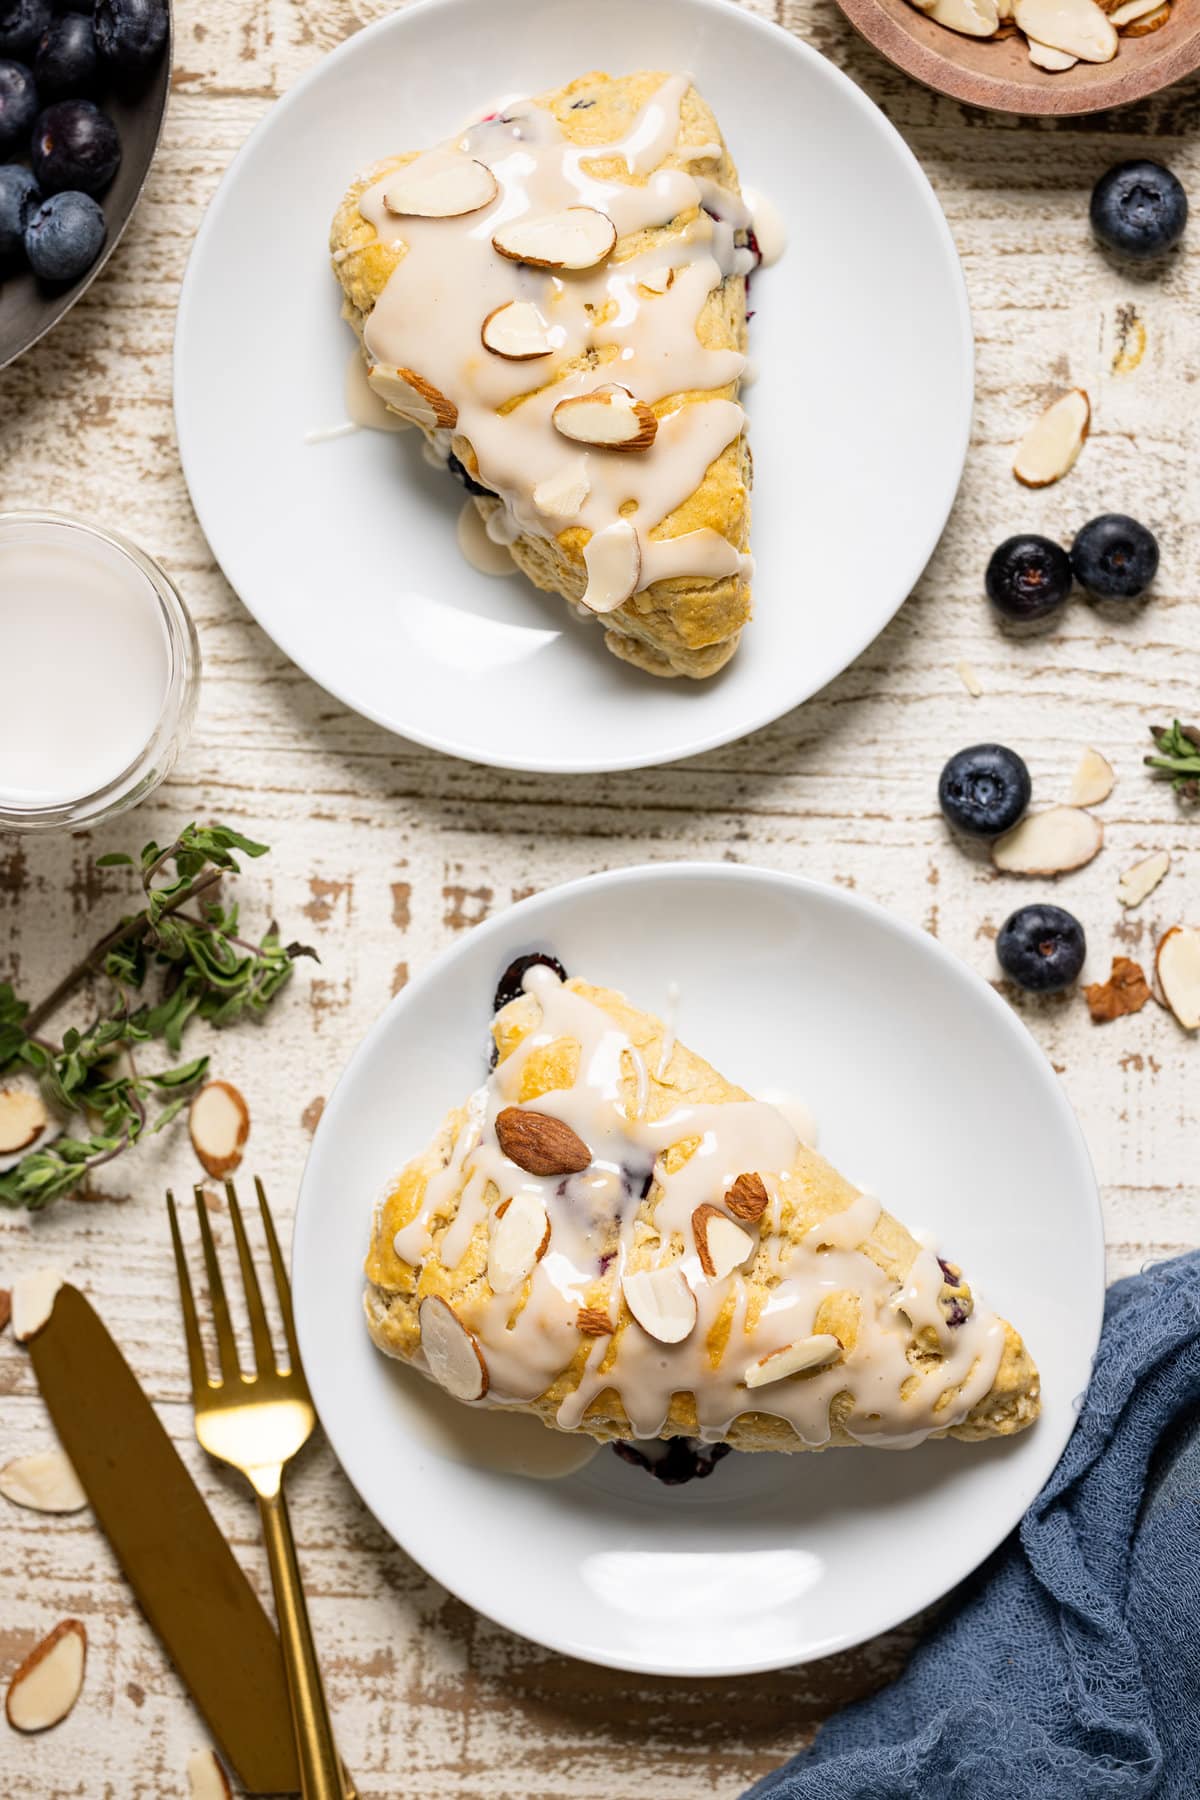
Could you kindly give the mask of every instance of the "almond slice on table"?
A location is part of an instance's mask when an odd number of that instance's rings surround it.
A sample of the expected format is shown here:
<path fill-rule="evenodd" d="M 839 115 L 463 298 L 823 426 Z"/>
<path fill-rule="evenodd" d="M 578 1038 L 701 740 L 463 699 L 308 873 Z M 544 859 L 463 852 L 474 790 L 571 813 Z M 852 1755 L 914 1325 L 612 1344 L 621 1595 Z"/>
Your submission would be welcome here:
<path fill-rule="evenodd" d="M 71 1711 L 82 1689 L 86 1657 L 87 1637 L 83 1622 L 67 1618 L 39 1643 L 11 1677 L 6 1698 L 6 1715 L 11 1726 L 25 1733 L 39 1732 L 59 1723 Z"/>
<path fill-rule="evenodd" d="M 695 1327 L 697 1319 L 697 1299 L 678 1265 L 626 1274 L 622 1281 L 622 1290 L 631 1314 L 640 1326 L 660 1343 L 672 1344 L 685 1340 Z"/>
<path fill-rule="evenodd" d="M 657 430 L 657 418 L 650 407 L 621 386 L 609 385 L 585 394 L 570 397 L 558 403 L 552 413 L 553 424 L 561 434 L 575 441 L 617 451 L 639 451 L 648 449 L 653 443 Z"/>
<path fill-rule="evenodd" d="M 49 1113 L 40 1095 L 33 1089 L 17 1087 L 0 1089 L 0 1155 L 16 1154 L 30 1148 L 43 1133 L 49 1121 Z"/>
<path fill-rule="evenodd" d="M 502 225 L 492 238 L 493 247 L 505 258 L 533 266 L 554 269 L 581 270 L 590 268 L 605 260 L 615 246 L 617 235 L 615 225 L 604 213 L 586 206 L 575 206 L 538 217 L 511 220 Z"/>
<path fill-rule="evenodd" d="M 421 1342 L 431 1374 L 436 1382 L 455 1398 L 466 1401 L 480 1400 L 488 1391 L 489 1373 L 479 1344 L 473 1333 L 461 1322 L 451 1306 L 439 1296 L 428 1296 L 421 1303 L 418 1314 Z"/>
<path fill-rule="evenodd" d="M 186 1770 L 188 1779 L 190 1800 L 232 1800 L 232 1791 L 223 1767 L 214 1751 L 210 1747 L 193 1751 L 189 1757 Z"/>
<path fill-rule="evenodd" d="M 534 303 L 527 300 L 515 300 L 504 303 L 487 314 L 481 328 L 481 341 L 489 351 L 506 359 L 519 361 L 536 359 L 549 354 L 553 347 L 549 326 Z"/>
<path fill-rule="evenodd" d="M 746 1386 L 752 1388 L 763 1386 L 787 1376 L 829 1363 L 841 1354 L 843 1346 L 837 1337 L 827 1332 L 805 1338 L 769 1353 L 748 1366 L 743 1377 Z"/>
<path fill-rule="evenodd" d="M 52 1313 L 56 1296 L 65 1279 L 59 1270 L 52 1268 L 41 1268 L 17 1278 L 12 1290 L 12 1324 L 14 1337 L 20 1342 L 28 1342 L 46 1324 Z"/>
<path fill-rule="evenodd" d="M 1165 2 L 1155 7 L 1153 11 L 1142 15 L 1132 22 L 1121 27 L 1120 35 L 1132 39 L 1151 34 L 1167 24 L 1171 16 L 1172 8 Z"/>
<path fill-rule="evenodd" d="M 1006 872 L 1024 875 L 1053 876 L 1080 868 L 1092 860 L 1103 845 L 1103 828 L 1093 815 L 1077 807 L 1058 806 L 1030 815 L 992 845 L 993 866 Z"/>
<path fill-rule="evenodd" d="M 592 1158 L 589 1148 L 571 1127 L 556 1117 L 518 1106 L 508 1106 L 496 1115 L 495 1124 L 497 1140 L 504 1155 L 526 1172 L 538 1176 L 551 1176 L 582 1172 L 590 1166 Z"/>
<path fill-rule="evenodd" d="M 1059 480 L 1071 469 L 1078 458 L 1090 426 L 1090 402 L 1084 389 L 1072 389 L 1058 398 L 1030 426 L 1021 440 L 1014 457 L 1013 472 L 1016 479 L 1026 486 L 1037 488 L 1048 486 Z M 1082 0 L 1104 23 L 1108 23 L 1091 0 Z"/>
<path fill-rule="evenodd" d="M 537 484 L 533 491 L 533 501 L 538 510 L 556 519 L 570 519 L 576 517 L 581 510 L 590 492 L 590 484 L 583 469 L 584 459 L 580 458 L 575 464 L 566 465 Z"/>
<path fill-rule="evenodd" d="M 693 1238 L 703 1272 L 711 1280 L 721 1280 L 747 1261 L 756 1248 L 754 1238 L 718 1208 L 708 1203 L 696 1208 L 692 1215 Z"/>
<path fill-rule="evenodd" d="M 636 530 L 627 520 L 619 519 L 590 538 L 583 552 L 588 581 L 581 603 L 592 612 L 605 613 L 615 610 L 635 593 L 641 572 L 641 549 Z"/>
<path fill-rule="evenodd" d="M 1077 807 L 1088 807 L 1101 803 L 1111 795 L 1115 784 L 1115 775 L 1111 765 L 1104 756 L 1093 748 L 1088 748 L 1084 752 L 1074 773 L 1067 799 L 1069 805 Z"/>
<path fill-rule="evenodd" d="M 436 387 L 411 369 L 372 363 L 367 367 L 367 381 L 372 390 L 392 409 L 415 424 L 430 429 L 455 427 L 458 416 L 457 407 Z"/>
<path fill-rule="evenodd" d="M 508 1293 L 522 1284 L 549 1247 L 552 1226 L 544 1206 L 536 1194 L 522 1189 L 504 1206 L 502 1215 L 498 1212 L 492 1227 L 488 1254 L 487 1273 L 489 1283 L 495 1293 Z"/>
<path fill-rule="evenodd" d="M 1029 38 L 1027 42 L 1029 59 L 1036 65 L 1050 72 L 1063 72 L 1077 65 L 1079 58 L 1071 54 Z"/>
<path fill-rule="evenodd" d="M 392 214 L 436 218 L 459 216 L 479 210 L 497 197 L 498 185 L 493 172 L 478 160 L 456 151 L 436 150 L 419 156 L 392 175 L 383 194 L 383 204 Z"/>
<path fill-rule="evenodd" d="M 1120 904 L 1127 908 L 1136 907 L 1152 893 L 1169 871 L 1171 858 L 1166 851 L 1157 851 L 1136 863 L 1123 873 L 1118 882 L 1117 897 Z"/>
<path fill-rule="evenodd" d="M 190 1105 L 188 1117 L 189 1131 L 194 1150 L 206 1172 L 216 1180 L 233 1174 L 240 1164 L 250 1128 L 250 1117 L 247 1105 L 239 1090 L 228 1082 L 217 1080 L 208 1083 L 197 1092 Z"/>
<path fill-rule="evenodd" d="M 87 1496 L 70 1461 L 61 1448 L 17 1458 L 0 1468 L 0 1493 L 16 1504 L 34 1511 L 57 1514 L 79 1511 L 88 1504 Z"/>
<path fill-rule="evenodd" d="M 1118 47 L 1117 34 L 1103 10 L 1092 0 L 1015 0 L 1014 15 L 1016 22 L 1027 37 L 1088 62 L 1103 63 L 1112 59 Z"/>
<path fill-rule="evenodd" d="M 1200 929 L 1189 926 L 1176 926 L 1169 930 L 1158 945 L 1156 956 L 1156 972 L 1164 999 L 1181 1026 L 1190 1031 L 1200 1027 Z"/>
<path fill-rule="evenodd" d="M 765 1184 L 758 1173 L 741 1173 L 725 1194 L 725 1206 L 736 1218 L 753 1222 L 761 1218 L 768 1204 L 769 1198 Z"/>

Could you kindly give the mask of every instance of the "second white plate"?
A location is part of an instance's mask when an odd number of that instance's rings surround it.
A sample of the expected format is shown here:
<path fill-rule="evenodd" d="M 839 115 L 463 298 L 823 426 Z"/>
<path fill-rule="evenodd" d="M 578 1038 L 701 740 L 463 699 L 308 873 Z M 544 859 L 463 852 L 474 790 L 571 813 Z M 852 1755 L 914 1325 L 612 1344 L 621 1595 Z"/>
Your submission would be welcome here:
<path fill-rule="evenodd" d="M 830 63 L 791 35 L 725 0 L 552 0 L 422 0 L 347 40 L 271 110 L 229 169 L 196 240 L 177 314 L 175 401 L 180 452 L 198 518 L 229 580 L 267 632 L 305 671 L 350 707 L 419 742 L 486 764 L 567 773 L 659 764 L 736 738 L 778 717 L 838 674 L 882 629 L 910 591 L 937 541 L 954 498 L 966 450 L 973 391 L 973 337 L 956 250 L 930 187 L 907 146 L 875 106 Z M 462 490 L 422 461 L 415 435 L 367 432 L 311 445 L 304 436 L 346 418 L 342 384 L 353 343 L 325 253 L 331 216 L 354 172 L 386 154 L 438 140 L 495 97 L 546 90 L 590 69 L 688 68 L 715 109 L 746 184 L 767 193 L 784 216 L 791 242 L 782 260 L 753 280 L 750 352 L 759 377 L 747 394 L 754 467 L 755 617 L 729 667 L 709 682 L 657 681 L 606 653 L 598 629 L 520 579 L 478 575 L 457 552 L 454 527 Z"/>

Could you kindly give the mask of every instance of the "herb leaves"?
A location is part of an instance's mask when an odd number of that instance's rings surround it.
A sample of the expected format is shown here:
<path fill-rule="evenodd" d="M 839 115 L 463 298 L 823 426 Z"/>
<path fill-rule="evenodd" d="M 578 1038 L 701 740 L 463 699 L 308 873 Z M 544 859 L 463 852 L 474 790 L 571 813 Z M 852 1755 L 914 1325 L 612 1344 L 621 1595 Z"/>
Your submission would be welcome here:
<path fill-rule="evenodd" d="M 1200 801 L 1200 727 L 1183 725 L 1177 718 L 1170 728 L 1152 726 L 1150 730 L 1159 754 L 1144 757 L 1145 764 L 1165 776 L 1170 776 L 1175 792 L 1188 801 Z"/>

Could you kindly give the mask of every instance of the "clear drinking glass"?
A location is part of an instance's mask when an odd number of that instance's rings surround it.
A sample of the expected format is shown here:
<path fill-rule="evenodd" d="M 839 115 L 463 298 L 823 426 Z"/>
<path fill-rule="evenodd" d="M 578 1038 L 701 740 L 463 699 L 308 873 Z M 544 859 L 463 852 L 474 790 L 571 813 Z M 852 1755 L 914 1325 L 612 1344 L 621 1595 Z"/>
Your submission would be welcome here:
<path fill-rule="evenodd" d="M 189 736 L 198 697 L 200 657 L 195 627 L 175 586 L 151 558 L 119 533 L 51 510 L 0 512 L 0 708 L 7 708 L 9 721 L 0 720 L 0 830 L 27 832 L 85 827 L 133 806 L 149 795 L 173 767 Z M 139 664 L 154 677 L 114 704 L 114 672 L 129 674 Z M 46 611 L 55 610 L 52 622 L 28 616 L 40 568 L 48 569 Z M 31 668 L 14 646 L 34 644 L 33 659 L 44 666 Z M 75 570 L 78 594 L 63 599 Z"/>

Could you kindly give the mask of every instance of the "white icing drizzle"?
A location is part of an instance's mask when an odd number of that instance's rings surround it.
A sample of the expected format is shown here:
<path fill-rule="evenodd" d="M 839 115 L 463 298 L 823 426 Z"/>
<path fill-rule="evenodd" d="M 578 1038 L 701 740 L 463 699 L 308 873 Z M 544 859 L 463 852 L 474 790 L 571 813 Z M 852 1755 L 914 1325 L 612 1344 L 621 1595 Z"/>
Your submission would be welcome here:
<path fill-rule="evenodd" d="M 941 1272 L 933 1252 L 921 1250 L 900 1289 L 862 1248 L 880 1217 L 880 1202 L 864 1193 L 793 1245 L 779 1234 L 780 1181 L 801 1156 L 796 1132 L 776 1108 L 762 1101 L 679 1105 L 661 1120 L 646 1118 L 649 1076 L 635 1047 L 611 1015 L 565 985 L 544 965 L 524 977 L 541 1018 L 473 1097 L 444 1169 L 429 1178 L 418 1215 L 394 1235 L 396 1255 L 415 1267 L 430 1259 L 453 1271 L 503 1201 L 531 1190 L 550 1218 L 550 1243 L 521 1292 L 495 1295 L 481 1282 L 457 1303 L 462 1323 L 475 1333 L 489 1372 L 489 1402 L 528 1404 L 546 1391 L 580 1351 L 576 1314 L 603 1275 L 610 1319 L 618 1322 L 622 1276 L 629 1266 L 678 1265 L 697 1298 L 697 1324 L 682 1343 L 664 1345 L 627 1317 L 620 1338 L 597 1336 L 577 1387 L 561 1401 L 555 1420 L 562 1429 L 586 1428 L 586 1408 L 607 1388 L 618 1393 L 635 1437 L 657 1436 L 676 1392 L 694 1394 L 701 1438 L 722 1438 L 740 1413 L 752 1411 L 785 1419 L 810 1446 L 828 1442 L 830 1404 L 847 1391 L 855 1402 L 844 1428 L 859 1441 L 904 1446 L 962 1421 L 994 1381 L 1004 1346 L 1003 1323 L 979 1304 L 953 1328 L 943 1310 Z M 567 1123 L 589 1146 L 593 1162 L 583 1175 L 536 1177 L 504 1156 L 494 1130 L 498 1111 L 519 1103 L 522 1072 L 531 1055 L 565 1039 L 578 1045 L 578 1072 L 571 1088 L 547 1092 L 528 1105 Z M 758 1226 L 758 1271 L 767 1278 L 768 1298 L 751 1330 L 745 1321 L 752 1288 L 743 1269 L 717 1281 L 705 1277 L 693 1235 L 692 1213 L 702 1202 L 719 1206 L 739 1173 L 759 1173 L 772 1201 Z M 820 1303 L 841 1291 L 858 1296 L 860 1317 L 854 1345 L 832 1364 L 747 1391 L 743 1379 L 749 1363 L 813 1334 Z M 715 1368 L 707 1337 L 729 1303 L 733 1319 Z M 931 1331 L 940 1359 L 909 1361 L 914 1335 Z M 668 1173 L 660 1159 L 685 1138 L 698 1144 L 683 1165 Z M 632 1077 L 636 1100 L 627 1111 L 623 1093 Z M 650 1193 L 651 1223 L 642 1218 L 643 1189 Z M 419 1349 L 415 1364 L 429 1373 Z"/>
<path fill-rule="evenodd" d="M 747 577 L 748 561 L 716 531 L 697 531 L 664 543 L 650 535 L 698 487 L 709 466 L 741 432 L 745 415 L 733 398 L 745 359 L 739 351 L 704 348 L 696 326 L 709 294 L 725 280 L 744 277 L 755 261 L 743 242 L 751 214 L 737 195 L 687 167 L 721 153 L 715 143 L 679 147 L 680 108 L 691 78 L 667 76 L 617 143 L 579 146 L 565 139 L 552 113 L 527 101 L 467 129 L 438 148 L 487 165 L 499 189 L 489 206 L 452 218 L 397 217 L 384 203 L 391 176 L 380 177 L 361 197 L 358 210 L 385 242 L 407 247 L 366 322 L 363 349 L 372 363 L 415 371 L 457 406 L 456 430 L 474 447 L 481 482 L 501 496 L 522 533 L 550 538 L 575 525 L 596 535 L 620 519 L 630 519 L 642 551 L 639 589 L 658 579 Z M 538 510 L 533 490 L 562 467 L 566 445 L 549 416 L 560 401 L 615 381 L 648 405 L 687 395 L 661 416 L 651 448 L 627 453 L 590 447 L 582 458 L 587 485 L 576 512 L 567 517 Z M 513 262 L 494 251 L 491 238 L 501 225 L 571 207 L 588 206 L 611 218 L 619 239 L 614 252 L 597 268 L 566 274 Z M 510 360 L 484 349 L 479 334 L 485 316 L 514 299 L 534 302 L 547 323 L 554 349 L 531 362 Z M 683 220 L 674 238 L 623 256 L 623 239 Z M 566 364 L 598 350 L 605 359 L 564 372 Z M 594 173 L 601 163 L 622 165 L 624 177 Z"/>

